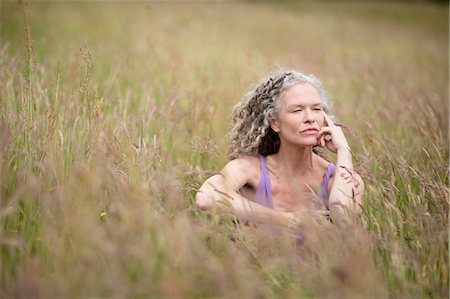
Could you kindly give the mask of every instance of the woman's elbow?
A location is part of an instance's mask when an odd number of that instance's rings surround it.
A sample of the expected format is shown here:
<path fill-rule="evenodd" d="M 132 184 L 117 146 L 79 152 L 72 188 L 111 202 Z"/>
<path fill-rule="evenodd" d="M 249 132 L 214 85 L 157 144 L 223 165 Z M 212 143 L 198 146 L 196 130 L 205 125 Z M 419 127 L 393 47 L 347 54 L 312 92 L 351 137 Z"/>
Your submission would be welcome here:
<path fill-rule="evenodd" d="M 215 192 L 216 187 L 215 186 L 215 182 L 217 179 L 216 175 L 206 180 L 201 187 L 197 193 L 195 197 L 195 204 L 198 209 L 204 210 L 208 210 L 212 208 L 215 202 Z"/>
<path fill-rule="evenodd" d="M 213 205 L 213 199 L 204 192 L 201 190 L 199 190 L 196 195 L 195 198 L 195 204 L 198 209 L 203 210 L 210 210 Z"/>

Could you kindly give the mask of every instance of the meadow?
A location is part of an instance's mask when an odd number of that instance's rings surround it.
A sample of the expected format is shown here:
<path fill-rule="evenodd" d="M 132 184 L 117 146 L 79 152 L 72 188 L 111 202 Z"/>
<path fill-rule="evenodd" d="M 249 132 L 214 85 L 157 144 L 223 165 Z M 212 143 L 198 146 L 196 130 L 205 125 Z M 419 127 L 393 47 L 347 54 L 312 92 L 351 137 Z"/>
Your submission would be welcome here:
<path fill-rule="evenodd" d="M 0 2 L 0 298 L 96 298 L 101 297 L 156 298 L 447 298 L 449 294 L 448 227 L 449 200 L 448 196 L 449 34 L 448 5 L 425 2 L 288 2 L 61 2 L 43 1 L 29 2 L 4 1 Z M 198 211 L 194 204 L 195 192 L 206 178 L 218 172 L 227 163 L 227 135 L 232 107 L 258 79 L 279 66 L 297 69 L 320 77 L 333 103 L 333 115 L 350 129 L 346 133 L 354 154 L 354 165 L 365 181 L 364 207 L 360 221 L 349 227 L 317 228 L 301 247 L 289 237 L 268 235 L 253 226 L 236 223 L 232 218 Z"/>

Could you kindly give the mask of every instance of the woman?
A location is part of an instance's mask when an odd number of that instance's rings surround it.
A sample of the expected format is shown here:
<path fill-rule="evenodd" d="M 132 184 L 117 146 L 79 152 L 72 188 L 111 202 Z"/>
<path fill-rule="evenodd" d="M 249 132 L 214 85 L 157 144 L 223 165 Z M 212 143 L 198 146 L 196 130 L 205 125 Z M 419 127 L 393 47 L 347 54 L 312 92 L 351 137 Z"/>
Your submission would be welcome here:
<path fill-rule="evenodd" d="M 230 210 L 238 219 L 255 223 L 294 227 L 308 223 L 313 219 L 320 221 L 329 217 L 334 222 L 350 212 L 360 213 L 364 188 L 363 180 L 353 169 L 351 151 L 340 126 L 334 124 L 328 110 L 328 104 L 321 82 L 314 77 L 295 71 L 281 70 L 264 79 L 235 106 L 233 113 L 234 126 L 230 133 L 231 140 L 230 151 L 231 160 L 220 173 L 211 177 L 204 182 L 196 196 L 196 206 L 204 210 L 219 209 L 219 211 Z M 316 153 L 319 147 L 325 148 L 337 154 L 336 164 L 328 162 Z"/>

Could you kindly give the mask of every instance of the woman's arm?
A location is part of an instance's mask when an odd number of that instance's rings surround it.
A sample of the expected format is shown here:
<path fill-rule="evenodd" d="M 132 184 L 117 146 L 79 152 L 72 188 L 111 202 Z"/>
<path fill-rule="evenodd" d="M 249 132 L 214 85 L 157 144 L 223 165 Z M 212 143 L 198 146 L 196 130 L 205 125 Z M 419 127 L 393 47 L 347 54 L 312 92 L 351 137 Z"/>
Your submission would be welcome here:
<path fill-rule="evenodd" d="M 362 198 L 364 191 L 364 183 L 362 179 L 353 169 L 351 152 L 349 148 L 339 148 L 337 151 L 337 159 L 333 182 L 329 194 L 329 206 L 332 220 L 348 212 L 360 215 L 362 206 Z"/>
<path fill-rule="evenodd" d="M 333 178 L 333 180 L 329 194 L 329 206 L 331 217 L 334 220 L 347 213 L 351 213 L 360 214 L 362 206 L 362 199 L 364 191 L 364 184 L 361 178 L 353 169 L 352 158 L 350 149 L 341 127 L 335 125 L 325 112 L 324 116 L 328 126 L 321 129 L 317 137 L 321 145 L 326 147 L 337 154 L 336 169 Z M 324 136 L 330 135 L 331 139 L 327 140 Z"/>
<path fill-rule="evenodd" d="M 277 211 L 266 207 L 251 201 L 239 194 L 239 190 L 250 181 L 252 173 L 252 167 L 251 162 L 243 158 L 230 161 L 224 168 L 221 173 L 213 176 L 206 180 L 201 187 L 196 195 L 195 201 L 198 208 L 204 210 L 217 210 L 218 213 L 223 213 L 232 212 L 240 221 L 249 221 L 258 224 L 268 224 L 289 227 L 294 227 L 299 223 L 292 214 Z"/>

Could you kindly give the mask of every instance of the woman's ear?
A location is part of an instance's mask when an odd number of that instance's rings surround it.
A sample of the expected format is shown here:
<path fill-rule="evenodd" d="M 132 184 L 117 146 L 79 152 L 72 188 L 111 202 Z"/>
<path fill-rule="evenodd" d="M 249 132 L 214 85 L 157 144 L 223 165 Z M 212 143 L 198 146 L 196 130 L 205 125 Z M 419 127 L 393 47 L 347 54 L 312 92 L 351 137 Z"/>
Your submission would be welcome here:
<path fill-rule="evenodd" d="M 275 118 L 270 118 L 269 121 L 270 127 L 271 127 L 273 131 L 278 133 L 280 131 L 279 126 L 279 121 Z"/>

